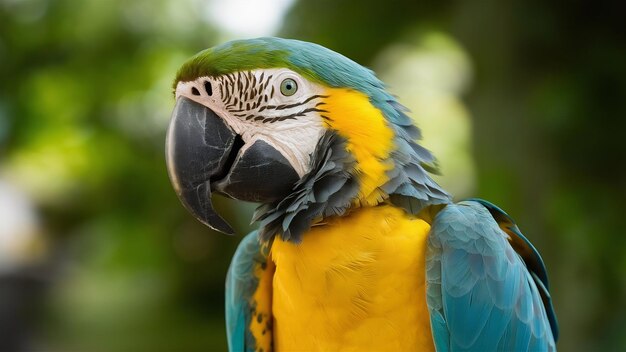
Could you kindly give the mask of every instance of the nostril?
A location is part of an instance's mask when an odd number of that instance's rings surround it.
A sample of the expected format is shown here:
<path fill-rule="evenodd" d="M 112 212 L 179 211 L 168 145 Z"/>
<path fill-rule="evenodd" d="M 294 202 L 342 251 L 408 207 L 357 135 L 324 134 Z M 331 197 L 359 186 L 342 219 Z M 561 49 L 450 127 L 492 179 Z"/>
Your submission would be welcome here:
<path fill-rule="evenodd" d="M 192 87 L 191 91 L 193 95 L 199 96 L 200 94 L 200 93 L 196 87 Z"/>
<path fill-rule="evenodd" d="M 209 96 L 212 96 L 212 87 L 210 82 L 209 81 L 205 81 L 204 86 L 205 90 Z"/>

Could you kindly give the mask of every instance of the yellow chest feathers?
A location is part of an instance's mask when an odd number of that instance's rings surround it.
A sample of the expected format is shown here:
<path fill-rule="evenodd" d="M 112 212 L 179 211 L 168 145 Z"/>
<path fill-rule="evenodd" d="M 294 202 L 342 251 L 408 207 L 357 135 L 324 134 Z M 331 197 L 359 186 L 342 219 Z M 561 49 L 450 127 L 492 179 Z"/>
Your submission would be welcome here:
<path fill-rule="evenodd" d="M 434 350 L 426 302 L 425 285 L 425 248 L 429 225 L 422 219 L 409 217 L 399 209 L 382 205 L 377 207 L 362 208 L 344 217 L 331 219 L 324 225 L 314 227 L 304 235 L 300 245 L 275 239 L 271 251 L 271 257 L 276 266 L 273 282 L 274 347 L 278 351 L 301 351 L 310 350 L 333 351 L 341 350 L 350 351 L 427 351 Z"/>

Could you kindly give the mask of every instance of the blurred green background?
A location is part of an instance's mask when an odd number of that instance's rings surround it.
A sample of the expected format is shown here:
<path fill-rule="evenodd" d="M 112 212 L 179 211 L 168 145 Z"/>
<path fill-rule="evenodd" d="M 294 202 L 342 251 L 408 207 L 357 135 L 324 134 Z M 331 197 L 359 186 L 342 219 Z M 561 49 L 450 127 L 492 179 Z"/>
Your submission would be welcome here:
<path fill-rule="evenodd" d="M 164 135 L 173 103 L 171 84 L 178 66 L 193 53 L 230 39 L 276 34 L 320 43 L 376 70 L 424 130 L 424 143 L 438 155 L 445 175 L 437 179 L 460 199 L 475 195 L 495 202 L 510 213 L 544 257 L 550 275 L 554 302 L 561 326 L 561 351 L 626 350 L 626 238 L 624 228 L 626 185 L 626 53 L 626 26 L 617 1 L 573 2 L 431 1 L 175 0 L 0 0 L 0 351 L 224 351 L 223 284 L 228 263 L 240 238 L 215 234 L 195 221 L 181 206 L 169 184 L 164 163 Z M 248 221 L 254 205 L 241 205 L 219 198 L 216 205 L 241 235 L 249 231 Z"/>

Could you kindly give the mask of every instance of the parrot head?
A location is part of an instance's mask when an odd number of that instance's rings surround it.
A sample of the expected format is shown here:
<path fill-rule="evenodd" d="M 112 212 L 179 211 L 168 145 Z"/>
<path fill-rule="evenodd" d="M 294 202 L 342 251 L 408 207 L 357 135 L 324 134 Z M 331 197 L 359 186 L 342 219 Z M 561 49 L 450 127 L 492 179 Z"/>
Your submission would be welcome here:
<path fill-rule="evenodd" d="M 168 130 L 166 144 L 166 158 L 170 180 L 183 205 L 199 220 L 215 230 L 230 234 L 234 230 L 214 211 L 211 200 L 214 192 L 236 199 L 261 203 L 253 219 L 261 223 L 261 238 L 270 239 L 275 235 L 297 242 L 309 227 L 324 217 L 342 215 L 356 207 L 391 202 L 414 214 L 429 205 L 447 203 L 450 197 L 427 174 L 434 169 L 435 158 L 416 142 L 421 135 L 401 106 L 372 71 L 337 53 L 316 44 L 279 38 L 258 38 L 231 42 L 202 51 L 190 59 L 179 69 L 174 85 L 176 103 Z"/>

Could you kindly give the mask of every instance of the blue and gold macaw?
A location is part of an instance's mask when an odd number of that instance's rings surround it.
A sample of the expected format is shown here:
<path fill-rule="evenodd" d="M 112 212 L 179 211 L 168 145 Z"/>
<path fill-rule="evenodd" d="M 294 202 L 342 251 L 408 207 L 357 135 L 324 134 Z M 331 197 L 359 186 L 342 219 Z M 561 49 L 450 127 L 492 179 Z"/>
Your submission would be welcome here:
<path fill-rule="evenodd" d="M 421 135 L 402 107 L 371 71 L 335 52 L 315 44 L 276 38 L 260 38 L 230 42 L 198 53 L 180 68 L 174 86 L 177 101 L 167 135 L 166 155 L 171 182 L 185 207 L 205 224 L 218 231 L 232 233 L 231 227 L 212 209 L 211 196 L 215 192 L 237 199 L 262 203 L 253 217 L 261 227 L 243 239 L 233 258 L 226 282 L 226 317 L 230 351 L 501 351 L 553 351 L 558 332 L 544 265 L 538 253 L 506 213 L 489 202 L 477 198 L 456 203 L 427 173 L 435 169 L 435 158 L 416 142 Z"/>

